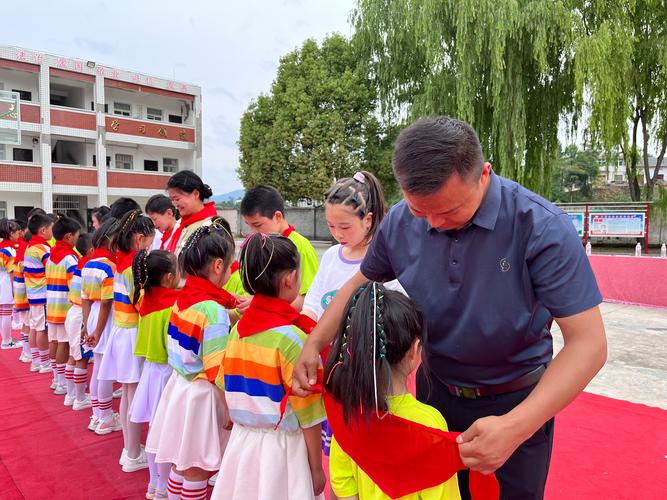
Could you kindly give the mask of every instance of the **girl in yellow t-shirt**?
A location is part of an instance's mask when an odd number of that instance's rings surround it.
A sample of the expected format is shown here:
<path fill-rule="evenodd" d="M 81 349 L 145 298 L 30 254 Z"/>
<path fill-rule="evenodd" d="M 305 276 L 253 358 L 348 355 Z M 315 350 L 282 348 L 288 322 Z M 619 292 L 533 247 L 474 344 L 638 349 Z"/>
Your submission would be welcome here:
<path fill-rule="evenodd" d="M 342 324 L 328 357 L 325 376 L 327 393 L 341 406 L 345 420 L 367 414 L 390 414 L 436 429 L 447 431 L 447 425 L 441 414 L 434 408 L 418 401 L 407 390 L 408 375 L 413 372 L 419 363 L 424 324 L 422 315 L 415 303 L 401 293 L 385 289 L 380 283 L 369 283 L 358 289 L 348 303 L 346 321 Z M 338 444 L 334 430 L 330 456 L 330 476 L 332 489 L 339 499 L 382 500 L 389 498 Z M 447 481 L 437 486 L 402 496 L 400 500 L 460 500 L 460 494 L 456 474 Z"/>

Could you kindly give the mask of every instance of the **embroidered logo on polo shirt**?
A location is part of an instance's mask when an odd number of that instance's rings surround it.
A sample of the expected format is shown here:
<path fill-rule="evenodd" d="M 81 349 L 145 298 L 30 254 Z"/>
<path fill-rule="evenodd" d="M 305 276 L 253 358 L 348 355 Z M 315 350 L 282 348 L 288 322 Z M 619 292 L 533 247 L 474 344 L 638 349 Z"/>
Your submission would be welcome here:
<path fill-rule="evenodd" d="M 507 258 L 502 258 L 500 261 L 500 271 L 504 273 L 509 271 L 511 267 L 509 262 Z"/>

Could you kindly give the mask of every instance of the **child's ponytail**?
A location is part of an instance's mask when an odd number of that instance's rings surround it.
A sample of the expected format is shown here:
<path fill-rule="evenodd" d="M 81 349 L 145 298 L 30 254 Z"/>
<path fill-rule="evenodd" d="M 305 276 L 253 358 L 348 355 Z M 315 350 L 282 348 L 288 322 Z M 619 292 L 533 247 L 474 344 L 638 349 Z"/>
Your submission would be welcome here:
<path fill-rule="evenodd" d="M 132 239 L 135 234 L 140 234 L 144 236 L 149 236 L 155 234 L 155 228 L 153 222 L 149 217 L 142 215 L 140 210 L 132 210 L 124 215 L 119 224 L 119 229 L 115 234 L 111 246 L 114 251 L 118 251 L 128 253 L 132 250 Z"/>
<path fill-rule="evenodd" d="M 177 264 L 175 255 L 170 252 L 161 250 L 156 250 L 149 252 L 145 250 L 140 250 L 134 257 L 132 265 L 134 288 L 132 303 L 135 304 L 138 302 L 142 289 L 146 295 L 155 287 L 160 286 L 164 276 L 170 273 L 175 274 L 177 269 Z"/>
<path fill-rule="evenodd" d="M 371 213 L 371 225 L 364 241 L 369 242 L 373 237 L 386 213 L 386 207 L 383 190 L 380 182 L 372 173 L 365 171 L 354 173 L 354 177 L 338 179 L 325 195 L 325 202 L 332 205 L 341 204 L 349 207 L 362 219 Z"/>
<path fill-rule="evenodd" d="M 325 372 L 326 390 L 342 405 L 345 422 L 362 415 L 368 418 L 374 411 L 380 416 L 388 411 L 387 396 L 391 394 L 391 368 L 401 362 L 415 341 L 423 336 L 423 317 L 416 304 L 399 292 L 388 290 L 380 283 L 369 282 L 358 289 L 349 300 L 344 315 L 345 320 L 340 327 L 327 360 Z"/>

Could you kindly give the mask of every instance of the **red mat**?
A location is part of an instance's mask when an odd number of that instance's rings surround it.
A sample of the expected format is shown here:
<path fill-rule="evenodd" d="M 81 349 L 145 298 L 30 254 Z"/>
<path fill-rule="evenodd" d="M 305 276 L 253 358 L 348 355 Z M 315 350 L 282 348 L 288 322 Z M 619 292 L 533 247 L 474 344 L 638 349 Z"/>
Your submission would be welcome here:
<path fill-rule="evenodd" d="M 84 499 L 107 500 L 144 498 L 148 475 L 146 470 L 130 474 L 122 473 L 117 461 L 123 444 L 120 431 L 104 437 L 86 430 L 90 411 L 75 412 L 62 405 L 63 397 L 52 395 L 48 389 L 50 375 L 29 374 L 27 364 L 18 363 L 18 350 L 0 351 L 0 423 L 0 500 Z M 667 471 L 667 411 L 585 393 L 557 417 L 554 452 L 546 492 L 546 499 L 666 499 Z"/>

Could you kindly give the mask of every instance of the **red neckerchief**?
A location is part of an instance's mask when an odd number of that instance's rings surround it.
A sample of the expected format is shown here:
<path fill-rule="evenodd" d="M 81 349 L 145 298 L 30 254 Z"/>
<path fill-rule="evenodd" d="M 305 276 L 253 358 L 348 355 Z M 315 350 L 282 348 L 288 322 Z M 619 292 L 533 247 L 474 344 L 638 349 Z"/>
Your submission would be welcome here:
<path fill-rule="evenodd" d="M 17 249 L 19 248 L 19 243 L 17 242 L 13 242 L 9 239 L 3 239 L 0 243 L 0 249 L 10 247 Z"/>
<path fill-rule="evenodd" d="M 442 484 L 459 471 L 467 469 L 461 459 L 456 438 L 459 433 L 442 431 L 390 414 L 380 419 L 373 413 L 367 420 L 362 416 L 345 423 L 342 407 L 328 394 L 323 395 L 328 422 L 339 445 L 385 494 L 392 498 L 397 498 Z M 469 484 L 472 500 L 497 500 L 500 494 L 498 482 L 494 474 L 484 475 L 476 471 L 470 471 Z M 321 393 L 321 386 L 315 390 Z"/>
<path fill-rule="evenodd" d="M 165 250 L 165 243 L 167 242 L 174 231 L 174 229 L 175 225 L 167 231 L 162 234 L 160 246 L 160 250 Z"/>
<path fill-rule="evenodd" d="M 136 250 L 133 250 L 129 252 L 124 252 L 118 251 L 116 256 L 116 260 L 117 272 L 121 273 L 127 269 L 127 268 L 132 266 L 133 259 L 136 254 Z"/>
<path fill-rule="evenodd" d="M 78 258 L 78 255 L 75 250 L 73 245 L 67 243 L 63 241 L 56 241 L 55 245 L 51 249 L 50 256 L 50 260 L 55 264 L 57 264 L 63 260 L 66 256 L 71 255 Z"/>
<path fill-rule="evenodd" d="M 107 249 L 102 247 L 98 247 L 100 248 L 95 249 L 92 256 L 91 256 L 90 260 L 101 258 L 105 258 L 115 263 L 116 261 L 116 256 L 110 252 L 111 251 Z"/>
<path fill-rule="evenodd" d="M 231 265 L 230 268 L 230 273 L 232 274 L 240 269 L 240 265 L 239 261 L 235 260 L 234 260 Z"/>
<path fill-rule="evenodd" d="M 32 235 L 32 236 L 29 243 L 29 247 L 41 244 L 45 245 L 50 248 L 50 245 L 48 241 L 42 237 L 38 235 Z"/>
<path fill-rule="evenodd" d="M 18 242 L 17 252 L 16 254 L 15 261 L 19 262 L 24 260 L 25 253 L 27 249 L 29 244 L 22 237 Z"/>
<path fill-rule="evenodd" d="M 289 225 L 288 226 L 281 234 L 284 237 L 289 237 L 290 234 L 295 231 L 295 228 L 293 226 Z"/>
<path fill-rule="evenodd" d="M 178 290 L 164 287 L 153 287 L 150 291 L 143 299 L 139 312 L 140 316 L 146 316 L 151 313 L 163 310 L 172 307 L 176 301 L 178 294 Z"/>
<path fill-rule="evenodd" d="M 184 229 L 193 223 L 205 220 L 205 219 L 217 216 L 217 213 L 214 202 L 205 203 L 203 208 L 198 213 L 188 216 L 182 216 L 180 222 L 179 226 L 174 233 L 170 242 L 167 248 L 168 251 L 174 252 Z"/>
<path fill-rule="evenodd" d="M 232 295 L 226 291 L 217 287 L 207 279 L 194 276 L 188 276 L 183 287 L 180 292 L 176 301 L 176 304 L 181 311 L 190 307 L 193 305 L 206 300 L 212 300 L 221 305 L 226 309 L 234 309 L 238 304 L 238 300 Z"/>
<path fill-rule="evenodd" d="M 301 314 L 288 303 L 286 301 L 260 294 L 256 294 L 253 298 L 248 308 L 239 321 L 237 329 L 240 338 L 242 338 L 280 326 L 293 325 L 299 328 L 307 334 L 309 334 L 317 323 L 307 316 Z"/>
<path fill-rule="evenodd" d="M 93 258 L 91 257 L 83 257 L 78 260 L 77 269 L 79 271 L 83 269 L 83 268 L 86 264 L 88 262 Z"/>

